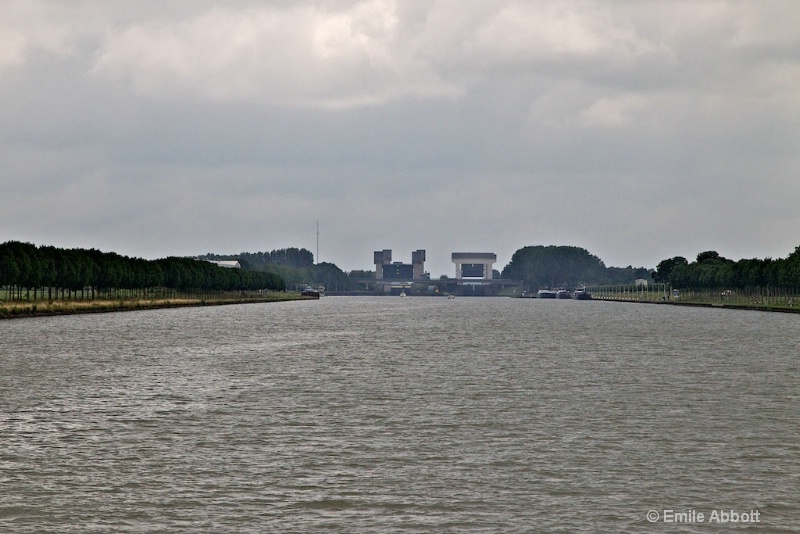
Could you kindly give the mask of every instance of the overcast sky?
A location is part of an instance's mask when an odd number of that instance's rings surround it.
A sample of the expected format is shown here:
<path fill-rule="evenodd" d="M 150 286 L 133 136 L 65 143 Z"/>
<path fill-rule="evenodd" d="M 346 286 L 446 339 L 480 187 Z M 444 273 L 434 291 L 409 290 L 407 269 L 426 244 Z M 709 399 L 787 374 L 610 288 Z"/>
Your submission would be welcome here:
<path fill-rule="evenodd" d="M 411 251 L 425 248 L 431 275 L 454 274 L 451 252 L 496 252 L 500 270 L 518 248 L 529 245 L 583 246 L 610 266 L 654 266 L 663 259 L 715 249 L 727 258 L 786 257 L 800 241 L 800 1 L 514 1 L 508 0 L 226 1 L 3 1 L 0 22 L 0 241 L 19 240 L 55 246 L 95 248 L 138 257 L 267 251 L 292 246 L 316 251 L 316 225 L 319 220 L 319 258 L 345 270 L 372 269 L 372 251 L 392 248 L 395 261 L 411 262 Z"/>

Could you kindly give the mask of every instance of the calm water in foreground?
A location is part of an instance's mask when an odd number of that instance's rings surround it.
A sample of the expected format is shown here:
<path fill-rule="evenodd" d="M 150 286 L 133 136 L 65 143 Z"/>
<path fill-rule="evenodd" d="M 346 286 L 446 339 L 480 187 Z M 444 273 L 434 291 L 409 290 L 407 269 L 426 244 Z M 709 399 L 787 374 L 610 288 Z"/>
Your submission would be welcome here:
<path fill-rule="evenodd" d="M 800 316 L 634 304 L 490 298 L 370 298 L 328 297 L 316 301 L 0 321 L 0 532 L 653 532 L 725 532 L 736 529 L 800 533 Z M 714 523 L 754 511 L 760 523 Z"/>

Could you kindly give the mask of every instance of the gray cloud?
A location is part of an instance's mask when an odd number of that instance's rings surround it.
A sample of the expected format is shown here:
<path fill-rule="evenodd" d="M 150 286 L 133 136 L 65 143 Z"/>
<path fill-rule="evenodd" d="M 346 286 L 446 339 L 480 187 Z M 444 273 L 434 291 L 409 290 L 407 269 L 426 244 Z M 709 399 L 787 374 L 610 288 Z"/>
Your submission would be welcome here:
<path fill-rule="evenodd" d="M 483 2 L 374 0 L 361 2 L 136 2 L 12 2 L 0 24 L 0 227 L 3 239 L 20 239 L 47 244 L 94 247 L 142 256 L 266 250 L 287 246 L 315 247 L 315 221 L 320 220 L 320 258 L 348 269 L 370 268 L 372 250 L 392 247 L 400 260 L 417 248 L 428 249 L 428 265 L 434 276 L 450 272 L 449 253 L 458 250 L 496 251 L 500 268 L 517 248 L 535 243 L 582 245 L 612 265 L 654 265 L 663 258 L 715 248 L 728 258 L 784 256 L 798 246 L 800 183 L 797 179 L 800 105 L 800 8 L 792 2 Z"/>

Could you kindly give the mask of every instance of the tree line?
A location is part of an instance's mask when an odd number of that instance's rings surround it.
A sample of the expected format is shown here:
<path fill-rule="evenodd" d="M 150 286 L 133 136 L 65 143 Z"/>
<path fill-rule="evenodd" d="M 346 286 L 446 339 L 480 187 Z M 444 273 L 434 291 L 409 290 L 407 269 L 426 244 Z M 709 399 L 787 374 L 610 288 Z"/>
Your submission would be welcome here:
<path fill-rule="evenodd" d="M 600 259 L 582 248 L 569 246 L 526 246 L 513 253 L 511 261 L 502 271 L 502 278 L 519 279 L 531 290 L 544 287 L 571 287 L 582 284 L 599 286 L 606 285 L 633 284 L 636 279 L 651 279 L 658 283 L 666 283 L 675 288 L 703 290 L 708 289 L 719 289 L 800 288 L 800 245 L 785 259 L 743 259 L 736 261 L 725 258 L 715 251 L 700 252 L 692 263 L 680 255 L 661 261 L 655 269 L 606 267 Z"/>
<path fill-rule="evenodd" d="M 783 259 L 743 259 L 736 261 L 725 258 L 715 251 L 701 252 L 691 264 L 685 257 L 677 256 L 661 261 L 653 274 L 653 279 L 657 282 L 666 282 L 677 288 L 700 289 L 737 289 L 774 288 L 800 288 L 800 245 L 792 253 Z"/>
<path fill-rule="evenodd" d="M 643 267 L 606 267 L 602 260 L 584 248 L 572 246 L 537 246 L 525 246 L 513 254 L 510 262 L 502 271 L 502 278 L 522 280 L 524 285 L 530 290 L 547 287 L 575 287 L 581 285 L 595 285 L 632 283 L 638 278 L 650 278 L 649 270 Z"/>
<path fill-rule="evenodd" d="M 308 268 L 314 266 L 314 258 L 313 253 L 304 248 L 288 247 L 290 248 L 277 249 L 267 252 L 243 252 L 233 255 L 224 255 L 209 253 L 196 257 L 199 259 L 220 261 L 223 260 L 238 260 L 244 269 L 255 270 L 265 271 L 274 266 L 285 266 L 297 269 Z"/>
<path fill-rule="evenodd" d="M 10 241 L 0 244 L 0 287 L 12 288 L 18 297 L 24 291 L 36 298 L 52 299 L 54 294 L 90 293 L 92 299 L 98 291 L 106 294 L 125 290 L 132 296 L 157 288 L 181 291 L 281 290 L 301 287 L 306 284 L 323 284 L 330 290 L 367 289 L 356 281 L 375 277 L 372 271 L 344 272 L 332 263 L 314 264 L 313 254 L 305 249 L 291 248 L 262 252 L 231 255 L 208 254 L 194 258 L 169 257 L 156 260 L 133 258 L 94 249 L 67 249 Z M 629 284 L 643 278 L 685 289 L 746 289 L 772 287 L 800 288 L 800 245 L 786 259 L 744 259 L 737 261 L 724 258 L 714 251 L 701 252 L 692 263 L 680 256 L 662 260 L 654 271 L 641 267 L 606 267 L 601 259 L 583 248 L 571 246 L 528 246 L 517 250 L 501 274 L 502 278 L 522 280 L 529 289 L 564 286 Z M 239 260 L 243 269 L 229 269 L 199 260 Z"/>
<path fill-rule="evenodd" d="M 0 287 L 10 288 L 19 296 L 23 290 L 37 298 L 37 294 L 46 292 L 46 298 L 53 299 L 53 293 L 70 296 L 78 292 L 83 296 L 88 292 L 92 299 L 97 292 L 104 294 L 127 289 L 130 296 L 143 295 L 146 290 L 161 288 L 183 291 L 285 290 L 285 282 L 279 275 L 269 272 L 223 268 L 211 263 L 188 258 L 174 257 L 152 260 L 128 257 L 111 252 L 102 252 L 95 249 L 66 249 L 49 246 L 41 246 L 15 241 L 8 241 L 0 245 Z"/>
<path fill-rule="evenodd" d="M 239 261 L 243 269 L 274 273 L 284 280 L 287 288 L 298 289 L 306 285 L 317 286 L 321 285 L 331 291 L 349 291 L 357 289 L 364 289 L 363 284 L 359 285 L 357 281 L 365 278 L 374 278 L 374 271 L 353 271 L 346 273 L 333 263 L 323 262 L 315 264 L 313 253 L 306 249 L 290 247 L 282 249 L 276 249 L 269 252 L 242 252 L 238 254 L 221 254 L 209 253 L 196 257 L 200 259 L 217 261 L 228 260 L 234 260 Z"/>

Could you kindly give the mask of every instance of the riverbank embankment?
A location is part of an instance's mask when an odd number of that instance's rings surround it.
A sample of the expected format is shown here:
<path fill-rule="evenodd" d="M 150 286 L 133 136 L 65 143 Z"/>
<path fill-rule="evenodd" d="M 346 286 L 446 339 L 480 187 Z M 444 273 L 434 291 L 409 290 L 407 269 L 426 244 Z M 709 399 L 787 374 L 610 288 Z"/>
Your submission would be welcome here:
<path fill-rule="evenodd" d="M 692 307 L 715 308 L 769 312 L 788 313 L 800 313 L 800 308 L 794 307 L 787 307 L 757 304 L 745 304 L 710 302 L 699 302 L 668 300 L 664 301 L 656 300 L 643 300 L 623 298 L 594 298 L 593 300 L 600 301 L 645 304 L 651 304 L 677 306 Z"/>
<path fill-rule="evenodd" d="M 0 320 L 7 319 L 98 313 L 105 313 L 172 308 L 267 303 L 301 300 L 313 300 L 294 292 L 272 292 L 267 295 L 258 297 L 247 297 L 203 298 L 181 297 L 153 299 L 83 300 L 64 300 L 24 302 L 0 302 Z"/>

